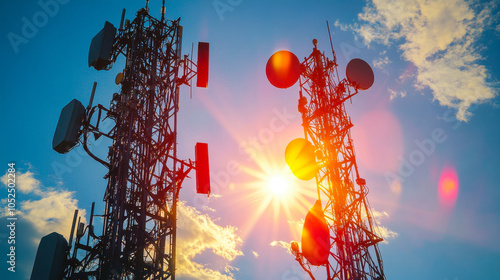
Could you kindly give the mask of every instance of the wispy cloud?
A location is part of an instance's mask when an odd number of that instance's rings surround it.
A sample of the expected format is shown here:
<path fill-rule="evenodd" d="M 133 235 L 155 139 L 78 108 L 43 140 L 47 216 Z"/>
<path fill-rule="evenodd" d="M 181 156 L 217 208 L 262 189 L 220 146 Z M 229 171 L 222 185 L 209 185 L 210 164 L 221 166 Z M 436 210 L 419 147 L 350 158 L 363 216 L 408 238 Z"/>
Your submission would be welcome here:
<path fill-rule="evenodd" d="M 256 259 L 257 257 L 258 259 L 259 255 L 256 251 L 252 251 L 252 253 Z"/>
<path fill-rule="evenodd" d="M 399 234 L 393 231 L 382 225 L 381 220 L 389 217 L 388 213 L 384 211 L 380 212 L 372 210 L 373 220 L 374 218 L 375 223 L 374 228 L 374 232 L 380 237 L 384 239 L 383 243 L 388 243 L 388 240 L 396 238 Z"/>
<path fill-rule="evenodd" d="M 243 255 L 242 251 L 238 248 L 243 244 L 241 238 L 237 235 L 235 227 L 228 226 L 224 227 L 216 224 L 212 218 L 205 214 L 200 213 L 196 208 L 188 205 L 184 202 L 180 202 L 178 206 L 178 216 L 177 261 L 178 275 L 184 279 L 234 279 L 233 271 L 238 269 L 228 264 L 237 257 Z M 210 266 L 201 264 L 195 261 L 195 257 L 200 257 L 206 250 L 212 253 L 210 257 Z"/>
<path fill-rule="evenodd" d="M 390 93 L 390 98 L 391 100 L 398 97 L 398 96 L 401 97 L 405 97 L 406 95 L 406 91 L 396 90 L 394 90 L 390 88 L 388 88 L 388 92 Z"/>
<path fill-rule="evenodd" d="M 284 249 L 290 252 L 291 247 L 290 242 L 282 241 L 272 241 L 270 244 L 270 246 L 275 247 L 279 247 Z"/>
<path fill-rule="evenodd" d="M 304 223 L 304 219 L 303 218 L 299 220 L 289 220 L 287 221 L 290 227 L 290 230 L 295 233 L 299 236 L 301 236 L 302 231 Z M 292 255 L 291 248 L 291 240 L 287 241 L 279 240 L 275 240 L 268 244 L 272 247 L 275 247 L 280 248 L 284 250 L 291 255 Z M 295 242 L 298 242 L 299 246 L 299 248 L 301 243 L 299 240 L 295 240 Z"/>
<path fill-rule="evenodd" d="M 468 110 L 472 104 L 485 102 L 495 97 L 498 92 L 497 87 L 488 81 L 489 77 L 486 67 L 479 63 L 485 58 L 480 54 L 481 48 L 478 42 L 485 29 L 492 28 L 491 20 L 493 4 L 486 4 L 476 5 L 473 1 L 455 0 L 448 1 L 430 0 L 412 0 L 408 1 L 386 0 L 371 0 L 364 8 L 362 13 L 358 15 L 360 22 L 349 27 L 362 37 L 367 44 L 374 42 L 386 45 L 396 44 L 402 52 L 403 58 L 412 63 L 417 69 L 415 76 L 415 86 L 420 89 L 427 88 L 431 90 L 434 97 L 441 105 L 457 109 L 456 115 L 459 120 L 466 121 L 470 118 L 471 114 Z M 336 25 L 346 29 L 346 25 L 341 25 L 337 21 Z"/>
<path fill-rule="evenodd" d="M 379 69 L 388 74 L 388 73 L 385 69 L 385 68 L 389 63 L 390 65 L 390 61 L 386 53 L 388 52 L 385 50 L 378 55 L 380 55 L 378 58 L 374 59 L 372 63 L 374 67 Z"/>

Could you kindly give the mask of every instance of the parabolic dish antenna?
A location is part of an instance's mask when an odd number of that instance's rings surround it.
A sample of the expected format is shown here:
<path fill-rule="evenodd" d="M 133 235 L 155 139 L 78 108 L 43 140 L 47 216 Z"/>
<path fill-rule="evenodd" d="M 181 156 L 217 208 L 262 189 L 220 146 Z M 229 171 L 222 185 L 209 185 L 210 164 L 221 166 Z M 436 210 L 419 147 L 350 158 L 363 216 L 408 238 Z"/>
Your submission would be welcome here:
<path fill-rule="evenodd" d="M 346 75 L 349 82 L 355 87 L 361 90 L 366 90 L 370 88 L 373 84 L 374 80 L 374 74 L 372 69 L 368 63 L 361 59 L 356 58 L 351 60 L 348 64 L 346 68 Z"/>
<path fill-rule="evenodd" d="M 307 140 L 303 138 L 298 138 L 291 141 L 287 146 L 285 152 L 285 160 L 290 169 L 294 175 L 298 178 L 302 180 L 309 180 L 315 177 L 318 169 L 315 156 L 315 147 Z"/>
<path fill-rule="evenodd" d="M 330 241 L 329 228 L 325 218 L 321 204 L 321 203 L 318 199 L 305 217 L 301 240 L 303 256 L 308 260 L 310 264 L 317 266 L 328 264 L 328 260 L 330 247 Z"/>
<path fill-rule="evenodd" d="M 300 63 L 297 57 L 290 51 L 283 50 L 275 53 L 271 56 L 267 63 L 266 68 L 266 75 L 270 83 L 276 87 L 284 89 L 290 87 L 296 83 L 300 75 Z"/>

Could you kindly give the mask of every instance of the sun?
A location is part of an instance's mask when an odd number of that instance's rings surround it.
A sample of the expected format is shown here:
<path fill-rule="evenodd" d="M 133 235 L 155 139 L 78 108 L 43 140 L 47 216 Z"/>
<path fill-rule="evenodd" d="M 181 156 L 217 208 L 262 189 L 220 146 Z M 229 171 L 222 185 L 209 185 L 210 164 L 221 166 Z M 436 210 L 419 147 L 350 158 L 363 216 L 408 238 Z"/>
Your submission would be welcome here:
<path fill-rule="evenodd" d="M 273 174 L 268 177 L 265 182 L 265 187 L 266 187 L 272 196 L 276 197 L 283 197 L 288 195 L 291 190 L 291 183 L 288 178 L 280 174 Z"/>
<path fill-rule="evenodd" d="M 296 206 L 297 201 L 302 195 L 298 187 L 296 178 L 285 165 L 281 168 L 271 168 L 261 173 L 258 179 L 254 182 L 255 190 L 264 200 L 268 201 L 275 208 L 291 208 Z"/>
<path fill-rule="evenodd" d="M 310 203 L 311 199 L 316 197 L 315 189 L 302 182 L 299 182 L 283 161 L 280 167 L 275 161 L 269 160 L 267 163 L 264 156 L 258 161 L 262 166 L 258 169 L 242 167 L 243 171 L 252 176 L 256 180 L 250 181 L 245 184 L 246 198 L 256 203 L 255 214 L 255 219 L 259 218 L 263 215 L 265 217 L 271 214 L 275 222 L 279 220 L 281 215 L 285 215 L 285 220 L 292 220 L 297 213 L 307 213 L 307 208 Z"/>

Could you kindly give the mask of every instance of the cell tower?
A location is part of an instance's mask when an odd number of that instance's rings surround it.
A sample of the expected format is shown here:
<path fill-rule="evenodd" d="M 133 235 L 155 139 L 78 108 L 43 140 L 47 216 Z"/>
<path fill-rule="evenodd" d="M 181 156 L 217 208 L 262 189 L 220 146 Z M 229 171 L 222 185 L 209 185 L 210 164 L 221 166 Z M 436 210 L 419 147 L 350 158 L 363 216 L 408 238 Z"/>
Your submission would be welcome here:
<path fill-rule="evenodd" d="M 316 179 L 318 199 L 305 218 L 301 244 L 292 241 L 291 251 L 304 270 L 315 280 L 309 265 L 326 267 L 327 279 L 372 279 L 380 280 L 385 279 L 382 260 L 377 244 L 384 240 L 375 233 L 375 225 L 367 198 L 368 190 L 365 180 L 361 178 L 358 171 L 350 129 L 353 125 L 345 109 L 345 102 L 362 90 L 370 88 L 374 80 L 373 71 L 367 63 L 360 59 L 354 59 L 349 62 L 346 69 L 346 79 L 339 79 L 337 60 L 332 45 L 333 61 L 317 48 L 317 42 L 315 38 L 313 52 L 300 63 L 294 54 L 288 51 L 280 51 L 271 56 L 266 67 L 266 73 L 270 83 L 279 88 L 288 88 L 299 80 L 300 86 L 298 110 L 302 116 L 305 138 L 298 138 L 289 143 L 285 152 L 285 160 L 296 177 L 303 180 Z"/>
<path fill-rule="evenodd" d="M 105 177 L 108 181 L 103 200 L 105 204 L 102 235 L 98 236 L 94 231 L 94 212 L 93 203 L 88 226 L 79 221 L 72 253 L 70 249 L 77 215 L 76 211 L 69 243 L 64 257 L 45 255 L 42 248 L 49 248 L 66 242 L 62 236 L 41 241 L 31 279 L 50 279 L 41 277 L 41 262 L 48 259 L 57 264 L 62 257 L 66 259 L 63 267 L 51 264 L 45 267 L 57 267 L 44 273 L 62 275 L 62 279 L 175 279 L 177 201 L 182 182 L 193 168 L 197 170 L 197 193 L 209 194 L 208 149 L 205 143 L 196 143 L 196 162 L 177 159 L 177 115 L 179 108 L 179 87 L 183 84 L 190 85 L 190 80 L 197 74 L 197 86 L 208 87 L 208 43 L 198 43 L 198 66 L 189 60 L 188 56 L 181 57 L 182 27 L 179 20 L 166 20 L 164 3 L 161 12 L 161 20 L 156 19 L 149 14 L 147 2 L 146 7 L 138 11 L 133 21 L 125 20 L 125 9 L 118 30 L 110 23 L 106 22 L 103 29 L 93 38 L 89 53 L 89 65 L 98 70 L 108 70 L 121 53 L 126 57 L 124 70 L 116 76 L 115 83 L 121 86 L 121 91 L 113 95 L 109 109 L 101 105 L 92 106 L 96 83 L 93 89 L 89 104 L 86 109 L 75 99 L 62 110 L 52 145 L 57 152 L 66 153 L 80 141 L 89 155 L 109 169 Z M 111 139 L 112 143 L 106 160 L 101 159 L 92 153 L 88 147 L 88 137 L 93 134 L 96 139 L 103 136 Z M 99 128 L 104 118 L 114 120 L 114 127 L 105 133 Z"/>

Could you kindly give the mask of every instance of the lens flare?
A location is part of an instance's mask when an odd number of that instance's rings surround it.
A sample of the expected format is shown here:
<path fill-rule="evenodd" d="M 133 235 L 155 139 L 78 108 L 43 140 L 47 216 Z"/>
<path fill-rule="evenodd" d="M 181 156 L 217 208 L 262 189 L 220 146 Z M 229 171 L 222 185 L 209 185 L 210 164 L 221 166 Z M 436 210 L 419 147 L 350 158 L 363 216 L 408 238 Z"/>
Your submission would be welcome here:
<path fill-rule="evenodd" d="M 440 178 L 438 187 L 439 199 L 442 206 L 449 208 L 453 208 L 455 204 L 458 195 L 459 187 L 459 183 L 457 174 L 455 169 L 447 166 L 443 168 Z"/>

